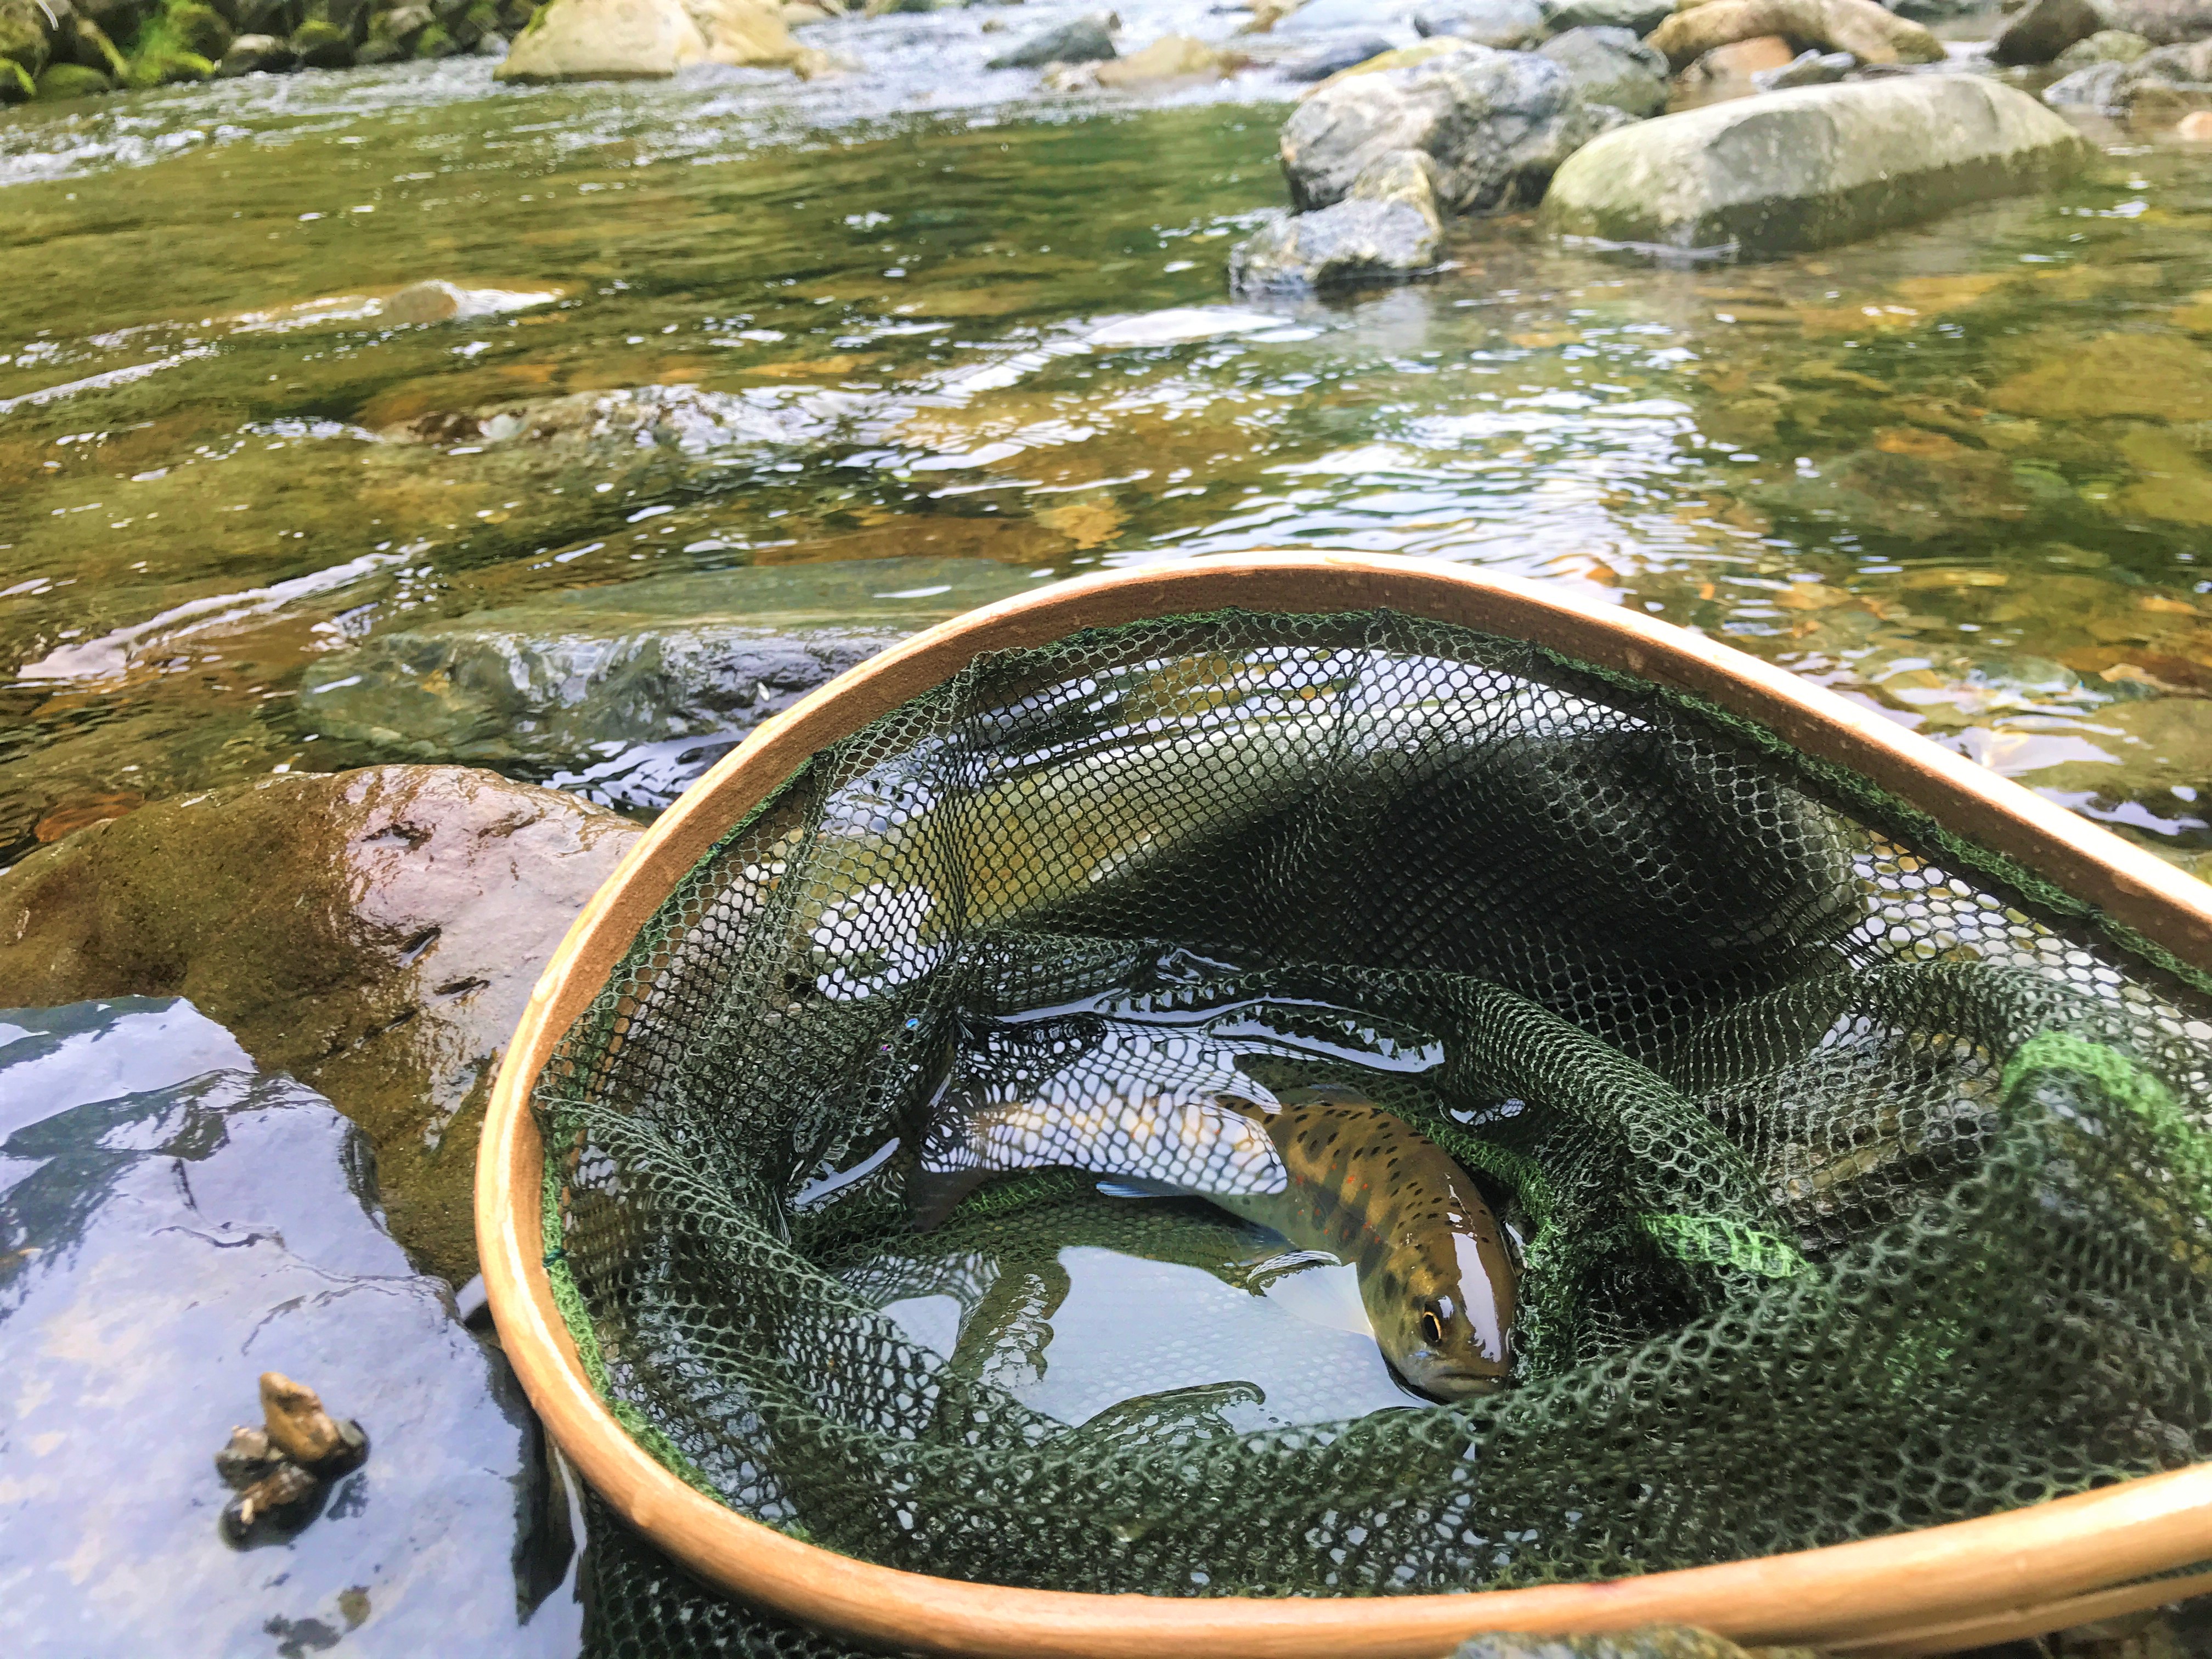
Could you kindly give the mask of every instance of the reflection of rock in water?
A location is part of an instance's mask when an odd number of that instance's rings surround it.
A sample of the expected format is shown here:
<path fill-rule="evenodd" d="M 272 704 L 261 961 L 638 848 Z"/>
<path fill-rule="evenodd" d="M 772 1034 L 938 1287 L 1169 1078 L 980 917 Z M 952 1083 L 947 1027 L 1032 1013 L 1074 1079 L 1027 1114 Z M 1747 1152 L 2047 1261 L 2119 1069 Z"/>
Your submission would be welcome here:
<path fill-rule="evenodd" d="M 445 1285 L 415 1275 L 373 1212 L 374 1183 L 358 1134 L 323 1098 L 286 1078 L 254 1075 L 233 1041 L 182 1002 L 132 1000 L 0 1016 L 0 1333 L 11 1382 L 0 1428 L 0 1595 L 15 1651 L 211 1656 L 268 1652 L 276 1640 L 398 1659 L 461 1651 L 497 1658 L 574 1654 L 580 1613 L 562 1585 L 572 1549 L 566 1504 L 506 1364 L 460 1325 Z M 286 1540 L 235 1553 L 218 1538 L 215 1517 L 228 1494 L 208 1455 L 270 1366 L 313 1375 L 376 1437 L 374 1463 L 331 1484 L 315 1523 Z"/>
<path fill-rule="evenodd" d="M 292 775 L 144 807 L 37 852 L 0 877 L 0 1002 L 49 1005 L 137 991 L 186 994 L 228 1026 L 258 1062 L 306 1079 L 367 1130 L 376 1150 L 395 1232 L 423 1266 L 459 1283 L 475 1272 L 471 1190 L 474 1139 L 498 1060 L 541 967 L 570 921 L 639 833 L 636 826 L 567 795 L 461 769 L 398 767 L 329 775 Z"/>

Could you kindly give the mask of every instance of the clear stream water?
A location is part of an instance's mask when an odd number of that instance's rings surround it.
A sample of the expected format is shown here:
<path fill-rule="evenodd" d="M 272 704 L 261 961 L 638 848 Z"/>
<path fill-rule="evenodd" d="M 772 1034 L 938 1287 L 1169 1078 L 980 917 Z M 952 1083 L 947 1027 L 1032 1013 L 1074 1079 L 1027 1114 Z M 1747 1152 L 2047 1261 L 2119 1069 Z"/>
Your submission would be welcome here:
<path fill-rule="evenodd" d="M 2212 572 L 2200 568 L 2212 490 L 2212 154 L 2167 140 L 2101 131 L 2102 159 L 2072 187 L 1820 255 L 1743 268 L 1660 271 L 1563 252 L 1522 218 L 1464 224 L 1437 280 L 1338 302 L 1250 307 L 1226 294 L 1229 248 L 1285 195 L 1273 147 L 1293 87 L 1261 65 L 1219 86 L 1157 99 L 1043 94 L 1028 72 L 981 72 L 984 55 L 1081 7 L 1054 3 L 817 25 L 806 34 L 865 66 L 830 82 L 725 70 L 665 84 L 502 90 L 482 60 L 190 88 L 0 114 L 0 860 L 131 803 L 268 773 L 393 757 L 319 732 L 302 672 L 383 629 L 656 574 L 921 555 L 995 561 L 1032 577 L 1267 546 L 1423 554 L 1553 580 L 1687 624 L 1834 685 L 2180 858 L 2212 849 Z M 777 441 L 670 461 L 618 443 L 551 461 L 436 436 L 447 414 L 658 383 L 744 395 Z M 471 291 L 462 316 L 410 325 L 372 314 L 371 301 L 429 278 Z M 1132 45 L 1176 26 L 1223 38 L 1242 20 L 1155 3 L 1121 8 Z M 1259 42 L 1278 59 L 1327 35 Z"/>

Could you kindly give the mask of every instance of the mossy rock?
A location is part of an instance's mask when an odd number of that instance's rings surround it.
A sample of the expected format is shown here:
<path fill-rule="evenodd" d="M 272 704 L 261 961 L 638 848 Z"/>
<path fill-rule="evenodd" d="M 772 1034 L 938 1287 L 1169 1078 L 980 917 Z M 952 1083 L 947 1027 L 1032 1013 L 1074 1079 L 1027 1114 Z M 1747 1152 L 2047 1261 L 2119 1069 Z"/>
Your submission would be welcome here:
<path fill-rule="evenodd" d="M 50 64 L 36 77 L 36 100 L 42 102 L 58 101 L 108 93 L 113 89 L 113 82 L 101 71 L 76 64 Z"/>
<path fill-rule="evenodd" d="M 167 37 L 155 33 L 150 40 L 142 33 L 140 47 L 131 57 L 126 84 L 132 88 L 144 89 L 171 83 L 207 80 L 212 76 L 217 65 L 204 57 L 186 51 Z"/>
<path fill-rule="evenodd" d="M 36 0 L 0 0 L 0 58 L 10 61 L 21 70 L 24 81 L 29 82 L 46 64 L 51 52 L 45 15 Z"/>
<path fill-rule="evenodd" d="M 485 38 L 501 34 L 501 12 L 494 0 L 475 0 L 460 20 L 461 27 L 455 30 L 456 38 L 466 38 L 473 44 Z"/>
<path fill-rule="evenodd" d="M 294 33 L 288 43 L 304 67 L 317 69 L 341 69 L 353 66 L 357 58 L 350 35 L 337 24 L 320 19 L 310 19 Z"/>
<path fill-rule="evenodd" d="M 68 49 L 64 55 L 74 64 L 98 70 L 114 82 L 120 83 L 128 73 L 127 61 L 104 30 L 91 19 L 78 15 L 65 25 Z"/>
<path fill-rule="evenodd" d="M 162 15 L 173 38 L 185 52 L 213 63 L 220 60 L 236 33 L 215 8 L 192 0 L 172 0 Z"/>
<path fill-rule="evenodd" d="M 0 58 L 0 106 L 28 101 L 35 95 L 35 83 L 32 76 L 14 58 Z"/>
<path fill-rule="evenodd" d="M 417 35 L 413 49 L 413 56 L 419 59 L 444 58 L 459 55 L 466 50 L 443 25 L 434 24 Z"/>

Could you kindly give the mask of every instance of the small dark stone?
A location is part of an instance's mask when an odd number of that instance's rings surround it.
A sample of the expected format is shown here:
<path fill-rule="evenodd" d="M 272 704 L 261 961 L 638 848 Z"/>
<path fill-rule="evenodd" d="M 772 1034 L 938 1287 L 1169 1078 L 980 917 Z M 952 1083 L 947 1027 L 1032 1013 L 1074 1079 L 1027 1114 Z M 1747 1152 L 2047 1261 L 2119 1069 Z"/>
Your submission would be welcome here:
<path fill-rule="evenodd" d="M 2118 26 L 2112 8 L 2103 0 L 2034 0 L 1996 35 L 1993 54 L 2001 64 L 2030 64 L 2049 63 L 2077 41 Z"/>
<path fill-rule="evenodd" d="M 226 1539 L 242 1547 L 264 1537 L 280 1537 L 301 1530 L 319 1514 L 327 1490 L 326 1484 L 294 1463 L 281 1459 L 272 1471 L 234 1497 L 221 1513 L 220 1524 Z"/>
<path fill-rule="evenodd" d="M 233 1489 L 242 1491 L 274 1472 L 283 1455 L 273 1449 L 264 1430 L 258 1427 L 235 1426 L 226 1446 L 216 1454 L 214 1461 L 218 1474 Z"/>

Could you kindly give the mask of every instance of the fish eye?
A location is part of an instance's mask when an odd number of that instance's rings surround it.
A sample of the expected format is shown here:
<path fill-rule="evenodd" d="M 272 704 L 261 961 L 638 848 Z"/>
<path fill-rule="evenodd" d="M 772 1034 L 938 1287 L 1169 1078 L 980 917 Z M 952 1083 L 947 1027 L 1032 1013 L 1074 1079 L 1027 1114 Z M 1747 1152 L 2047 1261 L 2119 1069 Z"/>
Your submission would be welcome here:
<path fill-rule="evenodd" d="M 1441 1346 L 1444 1335 L 1443 1322 L 1436 1310 L 1432 1309 L 1425 1309 L 1419 1316 L 1419 1325 L 1424 1340 L 1432 1346 Z"/>

